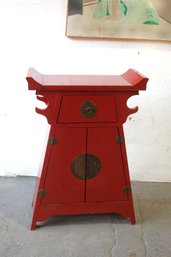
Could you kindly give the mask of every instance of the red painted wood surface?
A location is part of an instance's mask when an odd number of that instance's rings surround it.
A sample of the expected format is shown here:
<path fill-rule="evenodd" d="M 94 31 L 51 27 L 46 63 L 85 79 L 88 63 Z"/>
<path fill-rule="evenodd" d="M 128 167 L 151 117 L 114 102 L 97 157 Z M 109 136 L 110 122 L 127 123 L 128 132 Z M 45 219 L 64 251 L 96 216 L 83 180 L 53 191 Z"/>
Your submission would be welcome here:
<path fill-rule="evenodd" d="M 71 164 L 75 157 L 86 152 L 86 128 L 57 128 L 54 135 L 57 140 L 57 144 L 54 145 L 51 150 L 51 154 L 49 159 L 49 163 L 47 169 L 47 176 L 44 185 L 44 190 L 48 193 L 42 199 L 42 204 L 68 203 L 80 203 L 84 202 L 84 193 L 85 181 L 77 178 L 72 174 L 71 169 Z"/>
<path fill-rule="evenodd" d="M 30 68 L 26 78 L 28 82 L 29 86 L 29 90 L 43 90 L 48 91 L 46 90 L 54 91 L 58 90 L 59 91 L 97 91 L 101 90 L 102 91 L 123 91 L 127 90 L 131 91 L 140 90 L 145 90 L 148 79 L 141 74 L 136 71 L 132 69 L 128 70 L 127 72 L 119 76 L 120 75 L 43 75 L 37 72 L 34 68 Z"/>
<path fill-rule="evenodd" d="M 78 96 L 64 96 L 62 101 L 61 108 L 61 109 L 58 122 L 61 123 L 76 123 L 89 122 L 93 123 L 100 122 L 116 122 L 117 120 L 115 106 L 115 100 L 113 96 L 94 96 L 90 95 L 84 96 L 80 95 Z M 94 102 L 97 108 L 97 112 L 95 116 L 91 118 L 87 119 L 83 116 L 81 115 L 80 111 L 80 107 L 82 103 L 87 102 L 85 101 L 89 101 Z"/>
<path fill-rule="evenodd" d="M 130 97 L 139 93 L 139 90 L 145 90 L 148 79 L 136 71 L 131 69 L 120 76 L 116 75 L 109 76 L 97 75 L 42 75 L 30 67 L 27 78 L 29 90 L 36 90 L 37 99 L 45 103 L 46 107 L 43 109 L 36 108 L 36 112 L 46 117 L 48 122 L 51 126 L 49 136 L 56 139 L 56 144 L 47 144 L 44 156 L 40 166 L 40 174 L 37 179 L 33 201 L 33 215 L 31 229 L 35 229 L 37 221 L 43 221 L 53 215 L 107 213 L 120 213 L 124 218 L 129 218 L 133 225 L 135 222 L 135 218 L 132 197 L 128 165 L 124 138 L 123 125 L 129 115 L 138 111 L 138 106 L 131 109 L 127 107 L 127 101 Z M 99 173 L 94 177 L 90 179 L 81 179 L 76 177 L 72 172 L 71 164 L 76 157 L 81 154 L 92 154 L 99 158 L 101 165 Z M 89 118 L 84 117 L 80 111 L 80 107 L 85 101 L 90 101 L 94 103 L 96 107 L 96 113 L 93 117 Z M 123 142 L 118 144 L 118 136 L 122 137 Z M 125 193 L 125 188 L 129 188 L 129 192 Z M 39 193 L 43 191 L 43 196 Z"/>
<path fill-rule="evenodd" d="M 123 193 L 126 183 L 123 170 L 122 157 L 120 153 L 120 145 L 115 142 L 118 136 L 118 131 L 117 127 L 107 127 L 105 128 L 88 128 L 88 139 L 87 152 L 98 156 L 101 161 L 101 169 L 98 175 L 91 179 L 86 181 L 86 202 L 95 202 L 116 201 L 127 200 L 127 195 Z"/>
<path fill-rule="evenodd" d="M 36 214 L 36 215 L 37 216 L 33 215 L 32 225 L 31 229 L 35 229 L 36 220 L 37 221 L 42 222 L 46 220 L 47 218 L 51 216 L 59 215 L 90 214 L 117 213 L 121 214 L 124 218 L 129 218 L 132 224 L 135 224 L 135 217 L 132 202 L 128 201 L 116 201 L 114 202 L 105 202 L 85 203 L 81 203 L 67 204 L 63 203 L 61 204 L 45 205 L 41 205 L 39 206 L 39 210 Z"/>

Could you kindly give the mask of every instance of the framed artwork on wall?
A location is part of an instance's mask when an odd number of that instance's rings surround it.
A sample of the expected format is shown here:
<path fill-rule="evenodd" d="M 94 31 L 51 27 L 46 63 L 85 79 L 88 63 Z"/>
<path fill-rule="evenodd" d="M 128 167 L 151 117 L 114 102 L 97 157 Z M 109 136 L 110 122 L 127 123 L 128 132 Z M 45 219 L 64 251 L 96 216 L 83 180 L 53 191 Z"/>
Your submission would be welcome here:
<path fill-rule="evenodd" d="M 150 40 L 167 41 L 171 41 L 171 0 L 68 0 L 68 6 L 66 30 L 66 35 L 69 37 L 100 38 L 119 39 L 133 39 Z"/>

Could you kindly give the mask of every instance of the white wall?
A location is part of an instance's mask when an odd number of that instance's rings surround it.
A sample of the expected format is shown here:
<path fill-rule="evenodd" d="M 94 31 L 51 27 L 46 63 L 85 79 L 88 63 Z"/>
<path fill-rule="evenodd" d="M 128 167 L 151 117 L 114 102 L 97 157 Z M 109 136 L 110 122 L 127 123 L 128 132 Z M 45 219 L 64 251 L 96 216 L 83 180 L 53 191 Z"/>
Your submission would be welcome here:
<path fill-rule="evenodd" d="M 139 105 L 139 112 L 131 117 L 124 126 L 127 142 L 127 147 L 131 178 L 133 180 L 158 181 L 171 181 L 171 93 L 171 44 L 167 43 L 147 42 L 108 41 L 100 40 L 78 40 L 70 39 L 65 37 L 66 8 L 67 4 L 66 0 L 1 0 L 0 3 L 0 80 L 0 175 L 36 175 L 38 166 L 47 123 L 45 118 L 35 113 L 34 109 L 36 105 L 41 106 L 36 101 L 34 93 L 27 90 L 27 84 L 25 79 L 28 67 L 32 66 L 42 73 L 71 74 L 120 74 L 131 67 L 136 69 L 150 78 L 147 91 L 142 91 L 140 95 L 132 98 L 129 102 L 130 106 Z"/>

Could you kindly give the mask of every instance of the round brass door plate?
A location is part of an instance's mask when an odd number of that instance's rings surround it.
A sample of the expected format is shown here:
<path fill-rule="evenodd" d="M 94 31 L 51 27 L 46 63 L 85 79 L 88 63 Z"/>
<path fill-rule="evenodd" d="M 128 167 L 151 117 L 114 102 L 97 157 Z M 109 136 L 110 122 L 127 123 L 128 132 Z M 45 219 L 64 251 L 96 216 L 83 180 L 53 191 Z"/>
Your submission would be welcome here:
<path fill-rule="evenodd" d="M 95 103 L 94 103 L 90 101 L 85 101 L 87 102 L 82 103 L 80 107 L 80 111 L 81 115 L 85 117 L 86 118 L 90 118 L 94 116 L 95 116 L 95 115 L 97 111 L 97 109 Z"/>
<path fill-rule="evenodd" d="M 96 156 L 91 154 L 81 154 L 74 159 L 72 163 L 71 168 L 73 175 L 80 179 L 90 179 L 96 176 L 97 176 L 100 171 L 101 165 L 100 159 Z"/>

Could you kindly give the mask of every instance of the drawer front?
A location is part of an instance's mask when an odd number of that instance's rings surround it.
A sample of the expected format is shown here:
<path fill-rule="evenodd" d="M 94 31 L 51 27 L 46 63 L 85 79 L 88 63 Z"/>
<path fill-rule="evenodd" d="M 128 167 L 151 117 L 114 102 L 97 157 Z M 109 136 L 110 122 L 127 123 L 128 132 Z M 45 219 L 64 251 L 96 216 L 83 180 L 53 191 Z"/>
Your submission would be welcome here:
<path fill-rule="evenodd" d="M 58 122 L 60 123 L 64 123 L 93 122 L 115 122 L 117 121 L 116 116 L 116 110 L 114 98 L 113 96 L 64 96 L 62 100 L 62 101 L 59 118 Z"/>

